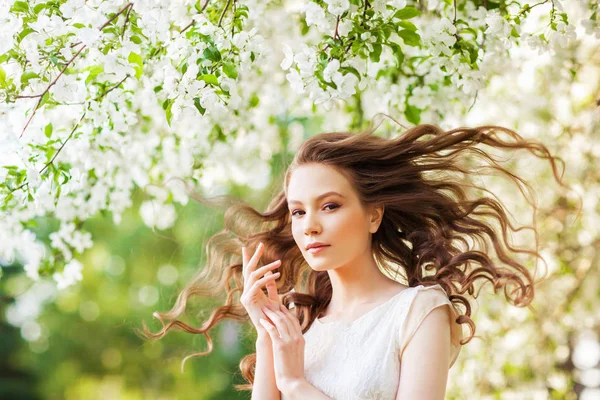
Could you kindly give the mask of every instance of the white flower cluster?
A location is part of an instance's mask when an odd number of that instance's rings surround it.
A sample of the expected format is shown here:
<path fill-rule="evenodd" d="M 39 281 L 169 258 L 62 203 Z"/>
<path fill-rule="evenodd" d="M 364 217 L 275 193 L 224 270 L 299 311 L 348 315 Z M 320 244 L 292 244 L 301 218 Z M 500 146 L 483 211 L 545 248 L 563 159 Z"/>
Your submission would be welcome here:
<path fill-rule="evenodd" d="M 575 191 L 584 198 L 580 223 L 572 229 L 560 215 L 547 215 L 542 233 L 552 248 L 548 255 L 565 254 L 582 277 L 597 257 L 595 238 L 600 235 L 599 184 L 590 162 L 600 158 L 600 144 L 595 134 L 599 127 L 594 88 L 600 66 L 594 57 L 600 32 L 592 1 L 542 3 L 514 20 L 520 9 L 512 4 L 508 14 L 467 3 L 455 13 L 452 2 L 428 0 L 421 15 L 403 21 L 392 17 L 414 3 L 403 0 L 374 0 L 368 3 L 375 13 L 366 21 L 362 19 L 363 8 L 342 0 L 333 0 L 318 4 L 246 2 L 249 19 L 232 32 L 230 9 L 220 26 L 206 13 L 197 13 L 188 0 L 136 0 L 131 11 L 137 18 L 137 29 L 125 25 L 124 14 L 113 22 L 119 36 L 98 30 L 110 15 L 126 8 L 127 1 L 69 0 L 59 5 L 62 16 L 44 9 L 34 16 L 33 7 L 56 2 L 0 0 L 0 184 L 0 206 L 8 205 L 0 211 L 0 265 L 19 263 L 34 284 L 7 307 L 7 321 L 20 328 L 22 337 L 33 342 L 45 336 L 44 326 L 35 322 L 45 302 L 52 301 L 57 289 L 67 290 L 82 280 L 86 267 L 79 256 L 92 246 L 92 237 L 78 224 L 101 212 L 108 212 L 116 224 L 132 203 L 133 190 L 140 187 L 146 195 L 138 211 L 143 222 L 156 229 L 170 229 L 177 219 L 176 203 L 184 205 L 189 199 L 182 180 L 206 196 L 223 194 L 231 182 L 261 191 L 271 180 L 270 162 L 274 154 L 295 150 L 316 125 L 321 131 L 346 130 L 358 119 L 366 120 L 378 112 L 386 112 L 405 125 L 414 124 L 417 113 L 421 122 L 434 123 L 445 129 L 483 124 L 501 124 L 544 142 L 567 163 L 568 180 L 581 182 Z M 476 392 L 474 377 L 486 376 L 493 385 L 505 386 L 505 364 L 517 362 L 550 377 L 556 361 L 553 356 L 534 363 L 535 353 L 548 338 L 560 345 L 554 355 L 568 353 L 568 336 L 584 324 L 598 324 L 594 310 L 582 305 L 598 302 L 595 291 L 581 291 L 583 298 L 559 324 L 539 324 L 518 311 L 507 312 L 505 322 L 486 316 L 501 313 L 498 303 L 485 300 L 477 327 L 487 336 L 504 337 L 504 341 L 472 341 L 448 392 L 458 399 L 465 391 Z M 560 275 L 562 260 L 553 259 L 547 292 L 549 301 L 539 312 L 558 310 L 563 294 L 577 286 L 574 275 Z M 520 157 L 512 166 L 532 182 L 555 187 L 547 163 L 533 164 Z M 524 222 L 529 215 L 513 186 L 490 181 L 489 189 L 518 210 L 514 218 Z M 342 55 L 324 49 L 334 35 L 336 26 L 345 51 L 356 26 L 364 30 L 359 39 L 363 58 L 350 49 Z M 29 227 L 33 220 L 51 216 L 61 224 L 44 244 Z M 38 98 L 14 98 L 42 93 L 84 44 L 85 48 L 49 90 L 49 100 L 34 112 Z M 562 380 L 534 378 L 515 388 L 523 396 L 535 397 L 530 387 L 544 387 Z M 399 47 L 383 46 L 379 61 L 370 60 L 383 36 L 382 21 L 393 24 L 389 42 Z M 135 301 L 154 305 L 158 292 L 152 285 L 135 290 Z M 172 268 L 160 268 L 159 282 L 170 285 L 178 279 Z M 109 273 L 122 273 L 125 264 L 107 264 Z M 282 129 L 291 134 L 287 149 L 283 149 Z M 305 16 L 308 33 L 297 24 L 298 14 Z M 550 195 L 540 198 L 546 207 L 558 199 Z M 491 353 L 496 356 L 482 369 L 482 360 Z M 534 345 L 522 346 L 524 338 L 534 338 Z M 406 44 L 417 35 L 421 38 L 417 45 Z M 556 11 L 551 25 L 548 16 L 554 5 Z M 28 12 L 12 12 L 15 4 Z M 577 204 L 570 192 L 567 203 Z M 405 56 L 399 65 L 398 48 Z M 396 125 L 393 134 L 403 133 Z"/>
<path fill-rule="evenodd" d="M 0 82 L 26 82 L 17 95 L 38 95 L 61 73 L 47 61 L 51 52 L 69 61 L 84 44 L 86 48 L 73 62 L 70 73 L 63 73 L 48 92 L 55 105 L 39 108 L 23 133 L 37 99 L 20 99 L 0 106 L 0 177 L 4 182 L 12 178 L 7 167 L 14 166 L 25 173 L 26 189 L 11 191 L 8 211 L 1 222 L 0 257 L 8 262 L 20 255 L 27 275 L 36 280 L 41 264 L 57 252 L 69 266 L 54 278 L 63 285 L 77 279 L 76 257 L 92 245 L 92 238 L 74 225 L 102 211 L 110 212 L 116 224 L 130 204 L 134 187 L 142 187 L 150 196 L 139 209 L 144 224 L 164 230 L 174 225 L 177 217 L 173 202 L 183 204 L 189 199 L 183 186 L 172 180 L 162 189 L 150 189 L 176 176 L 200 189 L 220 193 L 229 181 L 260 188 L 268 183 L 270 156 L 281 149 L 275 116 L 295 106 L 298 114 L 312 114 L 325 120 L 323 127 L 342 127 L 351 119 L 334 106 L 361 91 L 363 112 L 367 116 L 379 111 L 405 112 L 409 106 L 420 110 L 421 120 L 440 123 L 442 116 L 460 113 L 487 84 L 493 75 L 517 70 L 506 55 L 524 43 L 541 53 L 575 45 L 579 39 L 573 29 L 576 24 L 557 22 L 555 30 L 548 28 L 546 37 L 530 35 L 501 13 L 468 3 L 456 13 L 458 20 L 467 21 L 474 32 L 465 32 L 466 25 L 454 24 L 454 8 L 444 2 L 427 2 L 427 12 L 412 19 L 421 44 L 409 47 L 397 32 L 412 25 L 406 21 L 390 35 L 389 42 L 398 45 L 406 59 L 398 71 L 394 52 L 384 45 L 378 63 L 348 52 L 343 59 L 329 56 L 321 62 L 324 42 L 318 43 L 323 34 L 332 37 L 337 25 L 337 34 L 346 42 L 355 24 L 361 23 L 363 9 L 343 0 L 326 1 L 323 6 L 310 1 L 299 10 L 311 31 L 305 36 L 295 36 L 294 19 L 277 16 L 282 23 L 270 24 L 258 10 L 267 11 L 260 3 L 249 4 L 251 18 L 243 31 L 224 29 L 180 0 L 167 3 L 147 0 L 134 3 L 131 12 L 136 13 L 141 34 L 128 29 L 107 48 L 110 37 L 96 28 L 106 22 L 106 15 L 122 10 L 128 2 L 69 0 L 60 5 L 61 17 L 43 11 L 27 25 L 33 30 L 17 43 L 16 35 L 23 30 L 25 13 L 10 13 L 13 2 L 1 1 L 0 57 L 13 48 L 26 59 L 26 67 L 13 60 L 1 64 Z M 26 227 L 27 220 L 49 215 L 55 216 L 62 224 L 44 247 Z M 408 6 L 406 0 L 370 2 L 376 20 L 399 22 L 391 17 Z M 382 34 L 367 22 L 359 40 L 369 54 L 375 51 Z M 472 55 L 466 49 L 456 50 L 458 39 L 475 47 L 475 61 L 467 62 Z M 597 21 L 582 20 L 588 34 L 598 34 Z M 177 32 L 191 23 L 200 36 Z M 156 57 L 143 52 L 154 46 L 163 50 Z M 0 96 L 8 96 L 8 89 L 1 87 Z M 269 12 L 286 14 L 275 6 Z M 118 18 L 118 27 L 123 27 L 125 18 Z M 312 105 L 323 106 L 315 114 Z M 521 37 L 512 36 L 513 28 Z"/>
<path fill-rule="evenodd" d="M 110 211 L 116 224 L 120 222 L 122 212 L 131 205 L 132 189 L 175 177 L 199 179 L 192 167 L 197 159 L 206 157 L 211 150 L 207 138 L 210 131 L 217 124 L 228 131 L 234 131 L 248 119 L 243 111 L 238 119 L 226 119 L 231 111 L 240 108 L 243 91 L 234 78 L 222 74 L 216 83 L 229 94 L 224 95 L 195 76 L 208 60 L 202 57 L 206 42 L 191 42 L 181 34 L 171 43 L 170 27 L 162 22 L 170 15 L 161 2 L 135 2 L 133 10 L 140 16 L 142 30 L 152 43 L 165 40 L 167 57 L 146 60 L 143 74 L 136 81 L 136 66 L 131 54 L 142 54 L 142 47 L 133 41 L 133 34 L 129 30 L 111 51 L 101 51 L 105 38 L 97 27 L 107 21 L 106 14 L 124 9 L 127 2 L 68 1 L 60 5 L 65 21 L 56 14 L 49 18 L 42 9 L 37 19 L 28 25 L 34 29 L 19 44 L 29 64 L 26 71 L 18 62 L 0 64 L 1 81 L 22 81 L 25 74 L 33 74 L 20 95 L 36 95 L 47 89 L 48 83 L 37 77 L 48 69 L 43 53 L 49 51 L 47 41 L 70 35 L 57 51 L 68 61 L 83 44 L 88 48 L 74 62 L 77 73 L 62 73 L 48 93 L 61 106 L 38 109 L 26 131 L 22 132 L 31 111 L 32 104 L 25 100 L 0 104 L 0 173 L 3 182 L 10 177 L 5 166 L 15 166 L 27 172 L 25 189 L 11 192 L 10 215 L 3 215 L 0 233 L 0 257 L 3 263 L 12 263 L 18 256 L 30 278 L 39 280 L 39 270 L 44 260 L 51 261 L 53 251 L 67 264 L 62 272 L 52 275 L 61 288 L 79 278 L 78 269 L 72 258 L 92 246 L 91 235 L 75 227 L 74 220 L 84 221 L 102 210 Z M 194 21 L 201 34 L 210 35 L 216 49 L 225 56 L 235 49 L 240 58 L 225 59 L 240 73 L 252 71 L 254 63 L 261 62 L 266 53 L 261 35 L 255 29 L 239 32 L 230 38 L 230 30 L 218 29 L 202 15 L 191 16 L 188 12 L 186 21 Z M 160 196 L 148 202 L 161 210 L 154 220 L 147 204 L 141 208 L 144 222 L 163 230 L 173 225 L 176 217 L 173 204 L 165 204 L 168 196 Z M 34 218 L 54 214 L 61 222 L 59 229 L 51 235 L 46 247 L 22 224 Z M 2 3 L 2 9 L 12 22 L 1 27 L 0 34 L 14 47 L 13 37 L 22 27 L 21 14 L 9 14 L 10 4 Z M 171 127 L 156 117 L 165 112 L 161 106 L 165 99 L 174 99 Z M 180 185 L 169 184 L 167 188 L 173 195 L 173 200 L 185 204 L 187 195 Z M 50 141 L 57 143 L 52 146 L 56 156 L 51 162 L 34 146 L 43 146 Z M 89 85 L 86 80 L 93 73 L 96 80 L 114 88 L 103 94 L 98 85 Z M 50 164 L 69 168 L 57 173 L 59 187 L 52 178 Z M 201 117 L 193 101 L 195 95 L 207 112 Z M 189 66 L 184 75 L 177 69 L 185 60 Z M 214 180 L 225 185 L 228 176 Z M 72 22 L 92 26 L 76 28 Z M 172 2 L 170 10 L 181 12 Z M 50 79 L 59 77 L 58 69 Z M 142 118 L 152 122 L 141 124 Z M 160 92 L 153 89 L 162 84 Z M 94 101 L 99 95 L 103 95 L 100 101 Z"/>
<path fill-rule="evenodd" d="M 315 104 L 323 104 L 324 109 L 331 110 L 334 99 L 346 99 L 356 93 L 356 86 L 358 82 L 358 78 L 353 74 L 348 72 L 344 74 L 340 71 L 340 64 L 339 60 L 335 59 L 328 63 L 323 72 L 323 79 L 327 82 L 333 82 L 338 87 L 334 89 L 329 85 L 324 89 L 318 84 L 318 80 L 314 76 L 315 71 L 317 64 L 316 55 L 314 49 L 304 44 L 301 51 L 294 55 L 292 50 L 289 45 L 285 45 L 284 50 L 285 58 L 280 65 L 282 69 L 289 70 L 294 61 L 300 70 L 293 69 L 285 76 L 295 93 L 301 94 L 308 92 L 309 98 L 313 100 Z"/>

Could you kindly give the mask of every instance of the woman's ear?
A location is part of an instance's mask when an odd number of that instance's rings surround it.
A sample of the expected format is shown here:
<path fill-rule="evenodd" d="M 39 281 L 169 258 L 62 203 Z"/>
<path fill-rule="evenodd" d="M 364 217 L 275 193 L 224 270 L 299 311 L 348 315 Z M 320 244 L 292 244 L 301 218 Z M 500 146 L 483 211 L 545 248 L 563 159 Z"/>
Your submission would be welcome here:
<path fill-rule="evenodd" d="M 372 207 L 370 223 L 370 227 L 369 229 L 370 233 L 376 233 L 381 223 L 384 213 L 384 209 L 385 209 L 383 205 L 379 205 L 381 206 L 374 206 Z"/>

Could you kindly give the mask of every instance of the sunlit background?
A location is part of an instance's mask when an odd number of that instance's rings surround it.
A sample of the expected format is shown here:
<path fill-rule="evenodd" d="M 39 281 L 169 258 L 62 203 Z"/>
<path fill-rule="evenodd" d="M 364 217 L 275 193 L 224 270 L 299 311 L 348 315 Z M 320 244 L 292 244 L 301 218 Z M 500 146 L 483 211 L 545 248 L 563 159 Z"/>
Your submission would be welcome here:
<path fill-rule="evenodd" d="M 22 259 L 0 261 L 0 399 L 250 399 L 250 393 L 237 393 L 231 386 L 243 383 L 238 365 L 243 356 L 254 351 L 254 334 L 249 324 L 221 323 L 212 331 L 214 350 L 210 355 L 187 360 L 183 373 L 180 367 L 184 356 L 208 349 L 205 336 L 173 331 L 159 341 L 143 341 L 133 332 L 145 323 L 155 332 L 161 326 L 151 313 L 170 309 L 180 289 L 204 266 L 206 239 L 222 228 L 223 211 L 194 202 L 159 204 L 149 198 L 163 196 L 159 188 L 136 189 L 132 205 L 117 224 L 109 212 L 83 222 L 81 228 L 93 236 L 93 247 L 82 253 L 82 281 L 60 290 L 52 280 L 32 281 L 24 272 Z M 512 48 L 510 61 L 479 94 L 473 108 L 463 117 L 461 105 L 447 105 L 437 92 L 421 92 L 422 123 L 435 122 L 446 129 L 492 123 L 515 129 L 526 138 L 539 140 L 568 163 L 564 178 L 574 190 L 566 194 L 557 192 L 549 164 L 519 152 L 505 166 L 534 185 L 541 209 L 536 226 L 540 232 L 541 252 L 548 265 L 537 265 L 539 274 L 546 271 L 549 277 L 537 287 L 532 311 L 509 306 L 503 296 L 483 287 L 478 298 L 472 302 L 476 336 L 463 350 L 449 374 L 447 399 L 524 400 L 600 400 L 600 113 L 596 102 L 600 97 L 600 47 L 597 36 L 585 36 L 583 26 L 576 27 L 581 43 L 567 56 L 573 59 L 572 77 L 562 79 L 563 70 L 547 52 L 540 55 L 530 48 Z M 389 102 L 399 90 L 397 85 L 378 87 L 376 82 L 351 102 L 336 102 L 331 110 L 316 109 L 306 95 L 294 103 L 284 72 L 278 68 L 284 53 L 274 52 L 265 68 L 272 68 L 260 104 L 255 110 L 256 121 L 270 121 L 265 127 L 241 133 L 226 144 L 217 142 L 206 160 L 201 180 L 202 195 L 232 194 L 264 211 L 271 195 L 281 187 L 281 173 L 303 139 L 323 131 L 367 128 L 369 119 L 379 111 L 398 117 Z M 531 209 L 505 180 L 485 179 L 486 186 L 505 202 L 518 226 L 531 224 Z M 191 301 L 184 320 L 194 326 L 200 325 L 223 299 L 196 298 Z M 51 243 L 59 222 L 46 217 L 27 227 L 46 243 Z M 382 134 L 401 135 L 400 127 L 386 124 L 379 129 Z M 532 247 L 532 234 L 514 235 L 519 244 Z M 520 259 L 533 272 L 536 266 L 532 257 Z M 447 112 L 442 120 L 436 122 L 438 106 Z M 287 5 L 289 13 L 299 7 L 300 0 Z M 288 25 L 270 23 L 274 32 Z M 535 9 L 541 15 L 549 10 L 542 6 Z M 267 39 L 280 43 L 279 34 Z M 581 215 L 573 211 L 581 205 Z"/>

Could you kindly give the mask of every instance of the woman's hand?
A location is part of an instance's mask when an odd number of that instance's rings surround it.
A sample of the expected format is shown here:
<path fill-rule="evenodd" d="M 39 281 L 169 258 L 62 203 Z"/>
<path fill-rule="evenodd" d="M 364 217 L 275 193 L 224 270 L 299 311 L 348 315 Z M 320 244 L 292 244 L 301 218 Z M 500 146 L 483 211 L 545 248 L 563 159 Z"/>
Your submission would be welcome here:
<path fill-rule="evenodd" d="M 284 393 L 288 393 L 292 387 L 305 379 L 304 372 L 304 354 L 305 342 L 298 319 L 284 306 L 280 304 L 278 306 L 270 307 L 265 307 L 263 310 L 273 323 L 261 318 L 260 322 L 265 328 L 271 339 L 272 343 L 274 366 L 276 383 L 279 390 Z"/>
<path fill-rule="evenodd" d="M 260 318 L 265 318 L 262 308 L 268 305 L 278 307 L 281 303 L 277 291 L 277 287 L 275 280 L 281 273 L 272 274 L 272 270 L 280 266 L 281 261 L 277 260 L 274 262 L 257 269 L 257 265 L 264 250 L 264 245 L 260 242 L 253 256 L 249 258 L 246 248 L 242 246 L 244 289 L 240 299 L 241 304 L 243 305 L 256 329 L 261 335 L 266 333 L 263 326 L 259 322 Z M 263 293 L 262 289 L 263 285 L 267 287 L 268 297 Z"/>

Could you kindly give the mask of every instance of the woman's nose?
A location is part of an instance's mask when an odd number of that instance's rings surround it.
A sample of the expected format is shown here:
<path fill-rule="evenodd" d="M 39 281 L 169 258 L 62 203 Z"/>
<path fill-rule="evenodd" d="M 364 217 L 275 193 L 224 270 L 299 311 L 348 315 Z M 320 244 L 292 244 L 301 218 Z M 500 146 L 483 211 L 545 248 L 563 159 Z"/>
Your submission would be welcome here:
<path fill-rule="evenodd" d="M 305 234 L 312 234 L 316 233 L 320 230 L 318 222 L 313 218 L 312 217 L 308 217 L 306 218 L 305 219 L 305 226 L 304 230 Z"/>

